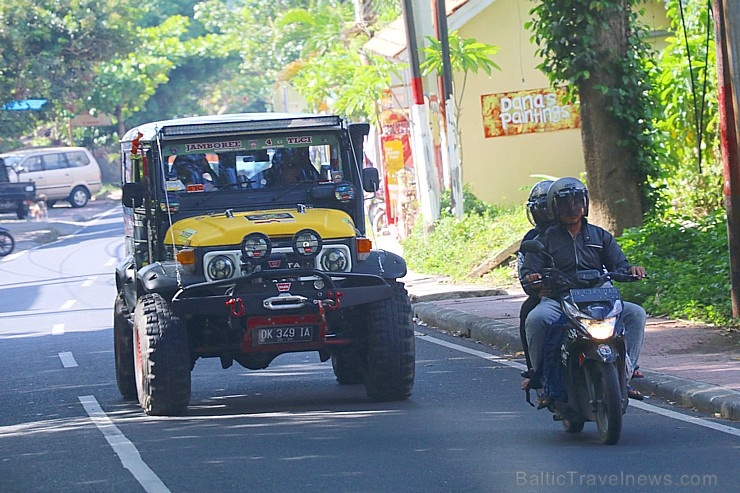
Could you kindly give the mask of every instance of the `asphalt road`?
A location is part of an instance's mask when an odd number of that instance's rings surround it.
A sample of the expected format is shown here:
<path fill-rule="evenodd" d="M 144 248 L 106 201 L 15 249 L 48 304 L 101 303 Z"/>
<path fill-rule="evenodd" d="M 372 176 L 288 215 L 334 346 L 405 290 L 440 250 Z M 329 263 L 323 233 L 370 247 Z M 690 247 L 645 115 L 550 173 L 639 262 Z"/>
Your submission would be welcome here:
<path fill-rule="evenodd" d="M 312 492 L 317 491 L 379 492 L 384 491 L 418 492 L 573 491 L 731 491 L 739 485 L 740 429 L 666 407 L 637 403 L 628 410 L 620 443 L 611 447 L 601 445 L 591 422 L 581 434 L 565 434 L 546 412 L 528 407 L 519 390 L 519 363 L 499 358 L 492 349 L 418 327 L 416 384 L 410 400 L 398 403 L 370 403 L 361 386 L 338 386 L 328 363 L 320 363 L 315 353 L 280 356 L 267 370 L 252 371 L 236 366 L 224 371 L 217 360 L 199 360 L 194 370 L 191 405 L 186 416 L 165 418 L 146 417 L 134 403 L 122 401 L 116 388 L 113 364 L 112 307 L 115 294 L 113 265 L 123 255 L 120 211 L 110 211 L 75 234 L 0 263 L 0 482 L 1 492 L 198 491 Z"/>

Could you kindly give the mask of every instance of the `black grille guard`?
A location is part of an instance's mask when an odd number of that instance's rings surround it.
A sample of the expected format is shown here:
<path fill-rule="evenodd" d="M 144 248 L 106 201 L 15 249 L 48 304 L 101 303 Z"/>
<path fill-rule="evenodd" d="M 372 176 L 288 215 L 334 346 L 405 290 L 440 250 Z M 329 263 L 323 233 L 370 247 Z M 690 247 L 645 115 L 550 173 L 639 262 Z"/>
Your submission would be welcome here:
<path fill-rule="evenodd" d="M 336 309 L 366 304 L 381 301 L 392 297 L 392 287 L 382 278 L 372 274 L 342 273 L 331 274 L 313 269 L 270 269 L 237 278 L 194 284 L 180 289 L 172 299 L 174 313 L 180 316 L 189 315 L 246 316 L 274 314 L 289 310 L 297 310 L 306 311 L 321 306 Z M 323 281 L 323 287 L 317 290 L 314 283 L 319 280 Z"/>

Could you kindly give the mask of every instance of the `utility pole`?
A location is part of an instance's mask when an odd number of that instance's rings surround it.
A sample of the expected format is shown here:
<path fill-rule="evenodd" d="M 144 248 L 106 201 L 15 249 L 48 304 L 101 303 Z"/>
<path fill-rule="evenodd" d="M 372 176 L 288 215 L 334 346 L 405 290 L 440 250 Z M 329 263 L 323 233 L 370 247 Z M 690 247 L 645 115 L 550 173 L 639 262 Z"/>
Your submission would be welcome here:
<path fill-rule="evenodd" d="M 433 153 L 431 148 L 432 140 L 429 123 L 429 119 L 425 104 L 417 41 L 412 0 L 403 0 L 402 4 L 407 38 L 407 49 L 411 73 L 411 83 L 412 101 L 410 105 L 414 164 L 417 178 L 417 189 L 423 215 L 425 231 L 430 230 L 434 222 L 439 219 L 440 209 L 440 201 L 439 182 Z"/>
<path fill-rule="evenodd" d="M 442 83 L 440 111 L 445 129 L 443 133 L 446 137 L 446 149 L 443 148 L 443 153 L 446 152 L 449 165 L 450 187 L 454 216 L 458 219 L 462 219 L 464 212 L 464 203 L 462 185 L 462 172 L 460 160 L 460 147 L 456 115 L 457 111 L 453 93 L 452 74 L 448 34 L 447 18 L 445 0 L 434 0 L 436 4 L 436 19 L 437 35 L 440 42 L 442 63 Z"/>
<path fill-rule="evenodd" d="M 740 136 L 737 125 L 737 118 L 740 113 L 740 3 L 735 0 L 713 0 L 713 5 L 716 47 L 717 52 L 720 129 L 720 136 L 724 177 L 724 197 L 727 216 L 731 280 L 732 317 L 740 317 Z"/>

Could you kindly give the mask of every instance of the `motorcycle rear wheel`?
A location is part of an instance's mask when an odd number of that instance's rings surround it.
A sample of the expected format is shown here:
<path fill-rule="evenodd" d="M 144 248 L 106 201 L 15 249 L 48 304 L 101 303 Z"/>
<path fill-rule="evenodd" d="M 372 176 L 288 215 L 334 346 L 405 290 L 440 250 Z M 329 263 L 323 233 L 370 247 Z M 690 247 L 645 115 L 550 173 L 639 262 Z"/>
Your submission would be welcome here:
<path fill-rule="evenodd" d="M 601 441 L 607 445 L 614 445 L 619 441 L 622 425 L 622 414 L 621 395 L 618 374 L 615 364 L 602 364 L 598 366 L 599 376 L 596 392 L 597 400 L 596 421 Z"/>

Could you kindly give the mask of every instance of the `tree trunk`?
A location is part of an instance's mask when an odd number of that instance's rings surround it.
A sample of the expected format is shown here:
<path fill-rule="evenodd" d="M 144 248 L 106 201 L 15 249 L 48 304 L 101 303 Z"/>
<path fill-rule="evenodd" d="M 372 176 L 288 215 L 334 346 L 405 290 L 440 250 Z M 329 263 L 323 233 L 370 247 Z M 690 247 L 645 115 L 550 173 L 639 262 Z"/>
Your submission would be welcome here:
<path fill-rule="evenodd" d="M 635 158 L 631 150 L 619 145 L 625 137 L 625 133 L 616 118 L 609 113 L 610 100 L 599 89 L 600 85 L 612 88 L 619 86 L 622 74 L 608 68 L 619 66 L 627 51 L 628 17 L 626 2 L 620 2 L 621 7 L 612 8 L 607 22 L 596 28 L 595 37 L 601 70 L 592 72 L 591 77 L 579 85 L 582 124 L 581 130 L 587 180 L 591 200 L 590 221 L 608 230 L 617 236 L 626 228 L 641 225 L 643 212 L 642 196 L 638 187 Z"/>

